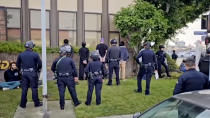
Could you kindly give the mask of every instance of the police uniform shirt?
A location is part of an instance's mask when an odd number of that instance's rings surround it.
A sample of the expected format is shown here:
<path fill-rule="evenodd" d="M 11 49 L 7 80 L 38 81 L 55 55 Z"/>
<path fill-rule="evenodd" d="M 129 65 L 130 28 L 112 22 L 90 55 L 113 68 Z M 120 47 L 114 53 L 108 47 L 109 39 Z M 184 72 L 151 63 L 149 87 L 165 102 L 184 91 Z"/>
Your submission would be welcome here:
<path fill-rule="evenodd" d="M 41 70 L 42 66 L 42 63 L 40 58 L 38 54 L 30 50 L 27 50 L 19 54 L 19 56 L 18 56 L 16 64 L 19 69 L 26 69 L 33 68 L 35 72 L 36 71 L 37 71 Z"/>
<path fill-rule="evenodd" d="M 201 72 L 207 75 L 208 77 L 209 73 L 209 66 L 210 56 L 206 55 L 206 56 L 201 58 L 199 62 L 199 66 L 198 64 L 199 68 L 200 72 Z"/>
<path fill-rule="evenodd" d="M 151 50 L 150 49 L 146 49 L 142 51 L 141 51 L 136 58 L 136 62 L 139 64 L 140 64 L 139 59 L 140 58 L 142 58 L 142 63 L 145 64 L 151 63 L 151 64 L 155 66 L 155 69 L 157 69 L 157 62 L 155 53 Z"/>
<path fill-rule="evenodd" d="M 99 50 L 99 53 L 101 57 L 104 57 L 106 53 L 107 49 L 108 51 L 108 46 L 105 44 L 100 43 L 100 44 L 97 45 L 96 50 Z"/>
<path fill-rule="evenodd" d="M 87 73 L 91 72 L 94 73 L 92 72 L 97 72 L 101 71 L 103 76 L 106 76 L 107 74 L 107 72 L 105 68 L 105 65 L 99 61 L 93 61 L 89 63 L 85 69 L 86 74 Z"/>
<path fill-rule="evenodd" d="M 70 75 L 74 77 L 78 77 L 78 76 L 75 64 L 73 60 L 69 57 L 63 57 L 65 58 L 60 57 L 56 59 L 53 63 L 51 69 L 53 72 L 57 71 L 57 73 L 61 73 L 63 74 L 67 73 L 72 74 Z M 58 66 L 57 64 L 58 62 Z M 56 67 L 57 65 L 57 69 Z"/>
<path fill-rule="evenodd" d="M 178 80 L 178 82 L 175 87 L 173 95 L 185 92 L 193 91 L 198 90 L 207 89 L 209 86 L 208 76 L 207 76 L 204 74 L 195 70 L 196 69 L 189 69 L 191 70 L 187 70 Z"/>
<path fill-rule="evenodd" d="M 80 48 L 79 52 L 80 58 L 81 61 L 86 60 L 88 61 L 89 55 L 89 49 L 85 47 L 81 47 L 83 48 Z"/>
<path fill-rule="evenodd" d="M 117 46 L 113 46 L 109 48 L 106 56 L 106 60 L 108 61 L 110 59 L 117 59 L 119 61 L 121 57 L 120 50 L 121 49 Z"/>
<path fill-rule="evenodd" d="M 19 71 L 17 69 L 13 70 L 9 69 L 5 71 L 4 76 L 6 82 L 15 81 L 19 81 L 21 79 L 20 76 Z"/>
<path fill-rule="evenodd" d="M 160 50 L 156 52 L 158 62 L 159 61 L 164 62 L 165 61 L 166 53 L 164 51 Z"/>

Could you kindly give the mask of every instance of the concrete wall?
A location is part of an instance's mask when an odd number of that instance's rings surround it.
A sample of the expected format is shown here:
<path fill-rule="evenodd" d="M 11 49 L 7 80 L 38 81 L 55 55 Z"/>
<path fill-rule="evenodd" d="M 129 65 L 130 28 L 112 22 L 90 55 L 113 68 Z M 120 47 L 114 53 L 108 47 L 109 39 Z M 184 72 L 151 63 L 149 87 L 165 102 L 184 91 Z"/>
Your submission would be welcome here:
<path fill-rule="evenodd" d="M 48 54 L 47 57 L 47 72 L 48 72 L 47 74 L 48 80 L 52 80 L 53 76 L 53 74 L 50 69 L 51 67 L 51 65 L 55 58 L 59 57 L 58 56 L 57 54 Z M 134 76 L 133 67 L 136 67 L 136 64 L 137 63 L 133 62 L 132 56 L 130 56 L 130 58 L 127 64 L 126 71 L 127 78 L 128 77 Z M 4 60 L 9 61 L 16 61 L 17 55 L 13 54 L 0 53 L 0 61 Z M 73 60 L 77 61 L 76 62 L 76 66 L 78 66 L 75 68 L 79 69 L 79 58 L 78 54 L 74 54 L 74 56 Z M 3 75 L 5 70 L 0 70 L 0 81 L 4 81 L 4 75 Z"/>

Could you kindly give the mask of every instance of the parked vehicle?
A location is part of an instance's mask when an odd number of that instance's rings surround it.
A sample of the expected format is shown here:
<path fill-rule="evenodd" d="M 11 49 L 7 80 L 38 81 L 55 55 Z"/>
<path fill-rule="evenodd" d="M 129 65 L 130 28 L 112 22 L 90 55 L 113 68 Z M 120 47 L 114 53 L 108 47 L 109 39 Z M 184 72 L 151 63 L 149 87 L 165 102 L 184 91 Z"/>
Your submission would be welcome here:
<path fill-rule="evenodd" d="M 133 118 L 210 118 L 210 90 L 199 90 L 201 91 L 196 91 L 183 93 L 173 96 L 170 98 L 153 107 L 142 114 L 138 113 L 134 114 Z"/>

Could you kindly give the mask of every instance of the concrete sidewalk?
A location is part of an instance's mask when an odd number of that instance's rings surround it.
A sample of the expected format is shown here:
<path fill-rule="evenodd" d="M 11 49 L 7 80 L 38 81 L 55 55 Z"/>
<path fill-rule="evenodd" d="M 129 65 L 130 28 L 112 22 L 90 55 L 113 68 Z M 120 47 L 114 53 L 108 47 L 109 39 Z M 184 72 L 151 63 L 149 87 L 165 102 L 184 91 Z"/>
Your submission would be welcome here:
<path fill-rule="evenodd" d="M 132 113 L 131 115 L 125 115 L 113 116 L 101 117 L 97 117 L 100 118 L 133 118 L 133 117 Z"/>
<path fill-rule="evenodd" d="M 69 101 L 65 101 L 65 110 L 60 110 L 60 108 L 59 101 L 48 101 L 48 111 L 50 112 L 48 112 L 50 116 L 49 118 L 76 118 L 75 112 L 74 111 L 74 107 L 71 102 L 71 101 L 67 100 Z M 26 109 L 23 109 L 18 106 L 18 107 L 14 116 L 14 118 L 43 118 L 43 114 L 42 110 L 43 111 L 42 107 L 35 108 L 33 102 L 28 102 L 27 105 Z"/>

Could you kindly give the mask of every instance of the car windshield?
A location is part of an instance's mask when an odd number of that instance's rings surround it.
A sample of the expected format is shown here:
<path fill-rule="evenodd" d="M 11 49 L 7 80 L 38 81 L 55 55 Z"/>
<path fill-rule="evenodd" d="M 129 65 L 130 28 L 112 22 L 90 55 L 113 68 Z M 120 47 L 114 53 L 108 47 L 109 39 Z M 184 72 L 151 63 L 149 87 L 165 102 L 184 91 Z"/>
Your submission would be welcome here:
<path fill-rule="evenodd" d="M 139 118 L 209 118 L 210 116 L 210 110 L 206 109 L 196 105 L 186 102 L 173 98 L 171 98 L 167 100 L 158 105 L 153 108 L 142 114 Z"/>

